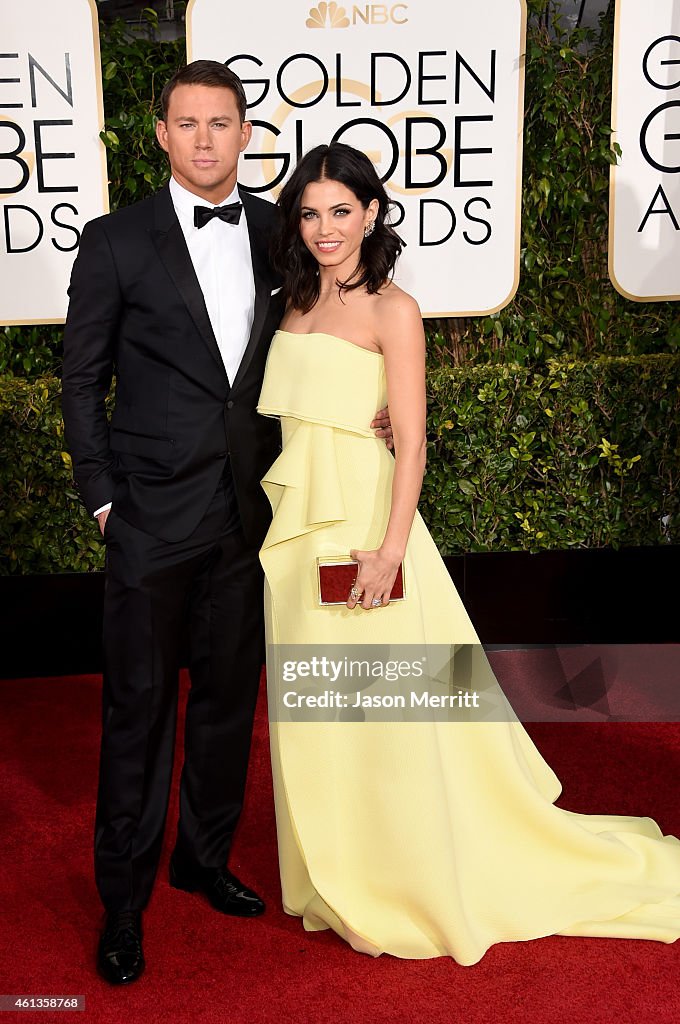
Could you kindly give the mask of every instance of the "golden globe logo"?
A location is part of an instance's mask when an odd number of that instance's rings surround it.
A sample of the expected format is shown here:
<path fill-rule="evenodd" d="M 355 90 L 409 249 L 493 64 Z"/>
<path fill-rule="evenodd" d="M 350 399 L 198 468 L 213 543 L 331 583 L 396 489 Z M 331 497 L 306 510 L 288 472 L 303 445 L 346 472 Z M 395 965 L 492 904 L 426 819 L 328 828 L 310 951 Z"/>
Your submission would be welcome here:
<path fill-rule="evenodd" d="M 408 19 L 406 15 L 407 5 L 400 2 L 391 6 L 380 4 L 353 5 L 351 9 L 351 20 L 348 14 L 346 8 L 334 2 L 327 3 L 323 0 L 317 6 L 310 9 L 309 16 L 306 21 L 306 27 L 311 29 L 328 28 L 347 28 L 353 25 L 361 24 L 374 25 L 385 25 L 391 22 L 396 25 L 401 25 L 407 23 Z"/>

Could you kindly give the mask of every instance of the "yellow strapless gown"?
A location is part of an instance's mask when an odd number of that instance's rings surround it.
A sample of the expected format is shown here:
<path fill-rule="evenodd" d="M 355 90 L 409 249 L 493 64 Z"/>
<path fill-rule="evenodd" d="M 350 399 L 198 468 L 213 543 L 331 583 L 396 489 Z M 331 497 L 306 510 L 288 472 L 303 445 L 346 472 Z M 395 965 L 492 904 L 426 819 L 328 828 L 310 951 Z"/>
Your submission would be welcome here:
<path fill-rule="evenodd" d="M 308 931 L 331 927 L 357 950 L 414 959 L 449 955 L 461 964 L 475 964 L 492 944 L 554 934 L 640 938 L 672 942 L 680 936 L 680 841 L 663 835 L 652 819 L 578 814 L 554 807 L 561 784 L 518 722 L 271 722 L 271 740 L 282 889 L 285 911 L 301 917 Z M 278 644 L 478 644 L 478 638 L 423 521 L 416 514 L 405 558 L 408 599 L 373 612 L 317 606 L 315 558 L 380 546 L 388 518 L 394 460 L 367 425 L 387 398 L 382 356 L 328 334 L 297 335 L 279 330 L 272 341 L 258 411 L 282 419 L 283 451 L 262 482 L 275 514 L 260 555 L 265 572 L 268 651 Z M 480 647 L 476 681 L 488 689 L 490 669 Z"/>

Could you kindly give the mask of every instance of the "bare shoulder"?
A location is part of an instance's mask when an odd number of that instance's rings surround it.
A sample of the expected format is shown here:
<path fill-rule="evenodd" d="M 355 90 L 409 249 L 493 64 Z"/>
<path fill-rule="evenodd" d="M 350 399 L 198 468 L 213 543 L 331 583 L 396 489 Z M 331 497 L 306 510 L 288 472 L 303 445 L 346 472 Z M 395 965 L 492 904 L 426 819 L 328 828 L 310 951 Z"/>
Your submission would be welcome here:
<path fill-rule="evenodd" d="M 380 316 L 402 316 L 407 315 L 422 320 L 420 309 L 415 298 L 391 281 L 376 296 L 376 307 Z"/>
<path fill-rule="evenodd" d="M 395 284 L 391 283 L 377 295 L 374 309 L 376 317 L 378 340 L 381 348 L 396 337 L 403 338 L 412 338 L 416 341 L 420 341 L 423 337 L 423 330 L 422 315 L 418 304 L 415 298 Z"/>

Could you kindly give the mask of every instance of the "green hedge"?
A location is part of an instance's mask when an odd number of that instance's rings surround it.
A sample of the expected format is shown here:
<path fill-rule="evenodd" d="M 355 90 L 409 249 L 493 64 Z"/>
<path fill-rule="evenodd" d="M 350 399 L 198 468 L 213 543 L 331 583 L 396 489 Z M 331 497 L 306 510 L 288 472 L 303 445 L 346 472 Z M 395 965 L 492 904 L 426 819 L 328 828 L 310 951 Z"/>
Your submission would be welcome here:
<path fill-rule="evenodd" d="M 672 355 L 602 358 L 588 363 L 554 361 L 538 372 L 516 366 L 482 366 L 434 371 L 429 376 L 429 457 L 421 510 L 442 552 L 646 545 L 678 540 L 680 489 L 680 357 Z"/>
<path fill-rule="evenodd" d="M 0 511 L 0 573 L 46 573 L 64 571 L 82 571 L 103 568 L 103 547 L 100 541 L 97 523 L 87 514 L 73 485 L 70 457 L 65 449 L 60 403 L 61 382 L 51 375 L 32 382 L 10 377 L 0 378 L 0 492 L 3 496 Z"/>
<path fill-rule="evenodd" d="M 540 373 L 516 366 L 488 366 L 432 371 L 429 376 L 429 462 L 420 508 L 442 552 L 657 544 L 677 534 L 679 491 L 680 356 L 661 355 L 597 360 L 590 363 L 553 363 Z M 103 567 L 103 549 L 96 525 L 82 507 L 71 483 L 70 459 L 64 448 L 57 377 L 45 377 L 32 383 L 15 377 L 0 380 L 0 573 L 33 573 L 97 569 Z M 660 523 L 667 516 L 665 535 Z"/>

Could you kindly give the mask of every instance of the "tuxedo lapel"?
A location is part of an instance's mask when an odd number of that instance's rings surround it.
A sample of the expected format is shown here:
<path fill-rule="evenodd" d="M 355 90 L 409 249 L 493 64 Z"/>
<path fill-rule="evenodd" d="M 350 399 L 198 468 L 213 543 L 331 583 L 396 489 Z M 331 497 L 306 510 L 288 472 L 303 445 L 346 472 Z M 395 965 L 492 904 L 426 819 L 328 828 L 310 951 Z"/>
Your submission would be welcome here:
<path fill-rule="evenodd" d="M 232 390 L 236 388 L 245 376 L 259 343 L 271 296 L 271 283 L 272 277 L 269 263 L 268 248 L 271 226 L 262 219 L 260 212 L 263 208 L 260 203 L 253 202 L 249 193 L 239 188 L 239 192 L 246 216 L 249 235 L 255 288 L 254 314 L 250 336 L 235 379 L 232 383 Z"/>
<path fill-rule="evenodd" d="M 150 234 L 159 256 L 186 305 L 196 327 L 221 371 L 226 377 L 226 371 L 212 327 L 201 288 L 193 266 L 182 230 L 176 215 L 168 187 L 166 185 L 154 198 L 154 226 Z"/>

